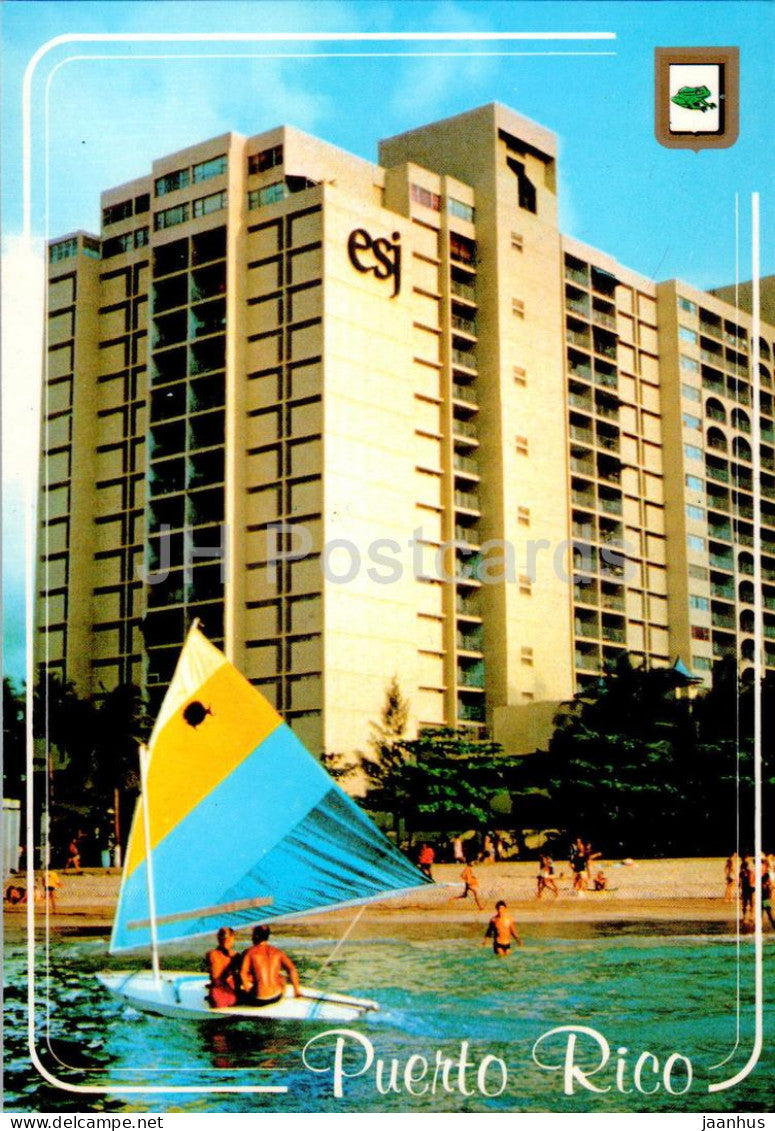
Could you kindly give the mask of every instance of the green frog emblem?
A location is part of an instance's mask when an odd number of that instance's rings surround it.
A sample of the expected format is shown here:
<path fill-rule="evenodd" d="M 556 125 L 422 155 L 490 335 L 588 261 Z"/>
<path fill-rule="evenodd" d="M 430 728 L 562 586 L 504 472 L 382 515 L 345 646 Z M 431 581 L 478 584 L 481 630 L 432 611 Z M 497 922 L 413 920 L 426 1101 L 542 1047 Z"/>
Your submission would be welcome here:
<path fill-rule="evenodd" d="M 680 88 L 678 92 L 671 98 L 671 101 L 681 107 L 691 110 L 699 110 L 704 113 L 709 109 L 715 109 L 716 103 L 707 101 L 711 92 L 707 86 L 701 85 L 702 86 L 691 87 L 687 86 Z"/>

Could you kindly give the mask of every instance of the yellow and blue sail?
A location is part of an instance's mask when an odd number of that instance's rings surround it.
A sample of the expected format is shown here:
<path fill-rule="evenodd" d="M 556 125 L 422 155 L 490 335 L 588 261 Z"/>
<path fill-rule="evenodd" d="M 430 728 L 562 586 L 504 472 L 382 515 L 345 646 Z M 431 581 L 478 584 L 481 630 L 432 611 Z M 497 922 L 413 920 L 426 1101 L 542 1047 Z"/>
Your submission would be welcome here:
<path fill-rule="evenodd" d="M 162 942 L 215 932 L 221 925 L 239 926 L 342 904 L 360 902 L 430 882 L 389 841 L 319 765 L 259 691 L 194 626 L 189 634 L 151 736 L 146 789 L 158 941 Z M 147 843 L 142 807 L 138 804 L 129 841 L 110 948 L 112 953 L 150 944 Z"/>

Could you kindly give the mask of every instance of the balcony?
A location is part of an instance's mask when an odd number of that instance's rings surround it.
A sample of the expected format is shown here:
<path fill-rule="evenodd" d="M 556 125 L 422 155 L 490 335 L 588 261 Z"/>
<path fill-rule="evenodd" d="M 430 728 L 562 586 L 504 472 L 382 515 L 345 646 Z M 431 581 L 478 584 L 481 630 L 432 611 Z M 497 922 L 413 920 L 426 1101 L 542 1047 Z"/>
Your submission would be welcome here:
<path fill-rule="evenodd" d="M 700 318 L 700 331 L 703 335 L 715 338 L 721 341 L 723 334 L 721 326 Z"/>
<path fill-rule="evenodd" d="M 709 556 L 709 560 L 711 567 L 730 572 L 733 572 L 733 560 L 731 556 L 722 556 L 711 553 Z M 744 572 L 741 566 L 741 572 Z"/>
<path fill-rule="evenodd" d="M 725 585 L 711 584 L 711 594 L 713 598 L 728 601 L 735 601 L 735 590 L 733 585 Z"/>
<path fill-rule="evenodd" d="M 474 387 L 470 385 L 463 385 L 453 381 L 452 390 L 453 399 L 454 398 L 472 405 L 478 405 L 478 398 L 477 393 Z"/>
<path fill-rule="evenodd" d="M 594 672 L 599 672 L 601 669 L 600 660 L 597 651 L 593 652 L 586 652 L 577 650 L 575 653 L 575 666 L 578 670 Z"/>
<path fill-rule="evenodd" d="M 734 615 L 724 614 L 712 612 L 711 617 L 711 623 L 714 628 L 729 629 L 736 630 L 736 623 Z"/>
<path fill-rule="evenodd" d="M 462 594 L 458 592 L 456 598 L 456 602 L 455 606 L 457 614 L 464 617 L 474 617 L 481 620 L 481 613 L 478 595 L 471 596 Z"/>
<path fill-rule="evenodd" d="M 589 331 L 582 332 L 569 328 L 566 331 L 567 340 L 577 346 L 588 349 L 590 348 L 591 340 Z"/>
<path fill-rule="evenodd" d="M 568 399 L 570 405 L 575 408 L 585 412 L 592 413 L 593 409 L 593 404 L 591 396 L 585 396 L 575 393 L 570 393 Z"/>
<path fill-rule="evenodd" d="M 473 652 L 481 652 L 483 643 L 483 634 L 481 630 L 477 632 L 458 632 L 456 636 L 457 646 L 459 650 Z"/>
<path fill-rule="evenodd" d="M 453 278 L 450 285 L 451 293 L 458 298 L 475 305 L 476 303 L 476 294 L 475 287 L 471 284 Z"/>
<path fill-rule="evenodd" d="M 581 427 L 577 425 L 571 425 L 569 430 L 571 438 L 592 447 L 594 441 L 594 434 L 591 429 Z"/>
<path fill-rule="evenodd" d="M 476 424 L 472 421 L 465 421 L 457 418 L 453 418 L 452 425 L 452 429 L 454 437 L 465 437 L 466 439 L 477 440 L 477 429 Z"/>
<path fill-rule="evenodd" d="M 619 515 L 623 514 L 623 506 L 621 498 L 614 498 L 601 494 L 599 497 L 599 507 L 608 514 Z"/>
<path fill-rule="evenodd" d="M 626 606 L 625 598 L 623 594 L 618 594 L 606 593 L 605 590 L 602 594 L 601 602 L 603 609 L 619 611 L 624 611 Z"/>
<path fill-rule="evenodd" d="M 479 546 L 481 541 L 478 529 L 470 527 L 466 527 L 459 525 L 455 525 L 455 540 L 459 542 L 463 542 L 468 545 Z"/>
<path fill-rule="evenodd" d="M 595 324 L 615 330 L 616 328 L 616 320 L 615 315 L 607 311 L 599 309 L 593 305 L 593 320 Z"/>
<path fill-rule="evenodd" d="M 570 461 L 571 470 L 576 473 L 587 476 L 594 476 L 595 472 L 594 464 L 590 458 L 579 458 L 575 456 L 571 456 Z"/>
<path fill-rule="evenodd" d="M 731 542 L 732 540 L 732 530 L 730 525 L 713 525 L 709 524 L 708 529 L 709 536 L 715 540 Z"/>
<path fill-rule="evenodd" d="M 585 318 L 589 318 L 590 310 L 589 301 L 587 300 L 571 298 L 566 296 L 565 304 L 567 309 L 572 311 L 580 315 Z"/>
<path fill-rule="evenodd" d="M 595 509 L 595 495 L 593 491 L 586 491 L 572 490 L 572 500 L 574 504 L 590 509 Z"/>
<path fill-rule="evenodd" d="M 474 704 L 463 702 L 458 702 L 458 719 L 465 721 L 478 722 L 485 723 L 485 708 L 484 704 Z"/>
<path fill-rule="evenodd" d="M 477 359 L 476 354 L 472 351 L 461 350 L 454 348 L 451 351 L 451 360 L 454 367 L 462 367 L 468 370 L 475 372 L 477 368 Z"/>
<path fill-rule="evenodd" d="M 596 385 L 606 388 L 615 389 L 618 387 L 618 375 L 616 369 L 612 367 L 608 367 L 603 363 L 595 362 L 594 381 Z"/>
<path fill-rule="evenodd" d="M 478 512 L 479 508 L 478 496 L 474 493 L 461 491 L 454 491 L 454 501 L 456 506 L 465 509 Z"/>
<path fill-rule="evenodd" d="M 455 453 L 453 458 L 453 462 L 455 470 L 469 475 L 479 476 L 479 465 L 477 460 L 471 457 L 462 455 Z"/>
<path fill-rule="evenodd" d="M 717 352 L 705 349 L 701 349 L 700 352 L 701 359 L 713 365 L 719 365 L 723 364 L 723 355 L 721 351 Z"/>
<path fill-rule="evenodd" d="M 626 644 L 626 631 L 623 627 L 610 626 L 603 624 L 602 637 L 604 642 Z"/>
<path fill-rule="evenodd" d="M 598 446 L 611 451 L 619 451 L 619 435 L 618 431 L 614 432 L 598 427 L 597 434 L 597 440 Z"/>
<path fill-rule="evenodd" d="M 565 269 L 565 277 L 566 279 L 584 287 L 589 287 L 589 282 L 588 273 L 584 270 L 574 268 L 566 264 Z"/>
<path fill-rule="evenodd" d="M 576 637 L 583 637 L 595 639 L 599 637 L 599 626 L 595 620 L 584 620 L 576 619 L 574 623 L 574 629 Z"/>
<path fill-rule="evenodd" d="M 458 315 L 453 314 L 451 317 L 451 325 L 453 332 L 463 334 L 475 339 L 477 332 L 477 325 L 475 321 Z"/>

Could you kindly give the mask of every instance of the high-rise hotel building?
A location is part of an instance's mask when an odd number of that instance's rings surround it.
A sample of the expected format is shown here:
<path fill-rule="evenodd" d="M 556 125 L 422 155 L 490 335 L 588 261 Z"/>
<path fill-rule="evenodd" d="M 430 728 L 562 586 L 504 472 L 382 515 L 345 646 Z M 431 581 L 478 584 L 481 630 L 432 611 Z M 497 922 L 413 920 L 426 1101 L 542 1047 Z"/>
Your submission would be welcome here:
<path fill-rule="evenodd" d="M 131 679 L 159 694 L 193 616 L 273 702 L 314 752 L 362 749 L 394 674 L 410 703 L 411 727 L 445 724 L 485 728 L 511 750 L 528 750 L 546 739 L 554 709 L 626 651 L 652 666 L 680 661 L 704 681 L 725 654 L 752 657 L 751 316 L 722 297 L 673 281 L 657 285 L 558 231 L 556 142 L 553 134 L 500 105 L 489 105 L 382 142 L 377 166 L 286 126 L 251 138 L 228 134 L 156 161 L 149 175 L 103 193 L 100 237 L 80 232 L 51 242 L 38 579 L 38 660 L 91 694 Z M 775 328 L 763 322 L 760 343 L 765 663 L 775 669 L 775 471 L 771 375 Z"/>

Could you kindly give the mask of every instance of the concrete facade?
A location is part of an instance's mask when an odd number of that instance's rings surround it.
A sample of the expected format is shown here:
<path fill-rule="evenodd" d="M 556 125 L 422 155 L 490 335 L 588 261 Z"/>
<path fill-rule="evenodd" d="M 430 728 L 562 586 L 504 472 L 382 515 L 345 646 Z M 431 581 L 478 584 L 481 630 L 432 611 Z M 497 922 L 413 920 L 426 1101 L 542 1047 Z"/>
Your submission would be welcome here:
<path fill-rule="evenodd" d="M 545 743 L 556 707 L 628 651 L 650 666 L 681 660 L 706 682 L 714 661 L 731 652 L 750 659 L 748 591 L 750 456 L 749 314 L 675 281 L 657 285 L 558 231 L 556 143 L 552 134 L 501 105 L 490 105 L 382 142 L 377 166 L 286 126 L 249 139 L 230 133 L 156 161 L 149 175 L 104 193 L 101 237 L 81 233 L 51 241 L 41 501 L 37 660 L 91 694 L 131 679 L 160 697 L 191 617 L 199 616 L 207 633 L 265 693 L 314 752 L 363 749 L 394 674 L 410 704 L 410 728 L 444 724 L 487 731 L 513 751 Z M 774 329 L 761 324 L 763 503 L 766 663 L 775 668 L 775 527 L 771 378 Z"/>

